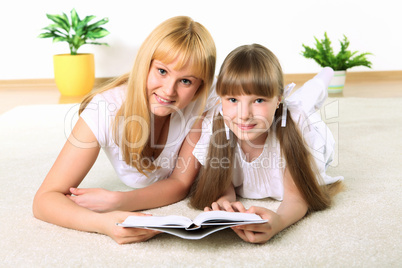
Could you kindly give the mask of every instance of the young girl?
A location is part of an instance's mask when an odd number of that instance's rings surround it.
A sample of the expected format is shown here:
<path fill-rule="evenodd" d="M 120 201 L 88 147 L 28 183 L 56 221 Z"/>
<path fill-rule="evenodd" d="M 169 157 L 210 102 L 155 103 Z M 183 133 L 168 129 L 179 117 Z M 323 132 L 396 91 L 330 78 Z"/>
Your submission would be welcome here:
<path fill-rule="evenodd" d="M 215 44 L 209 32 L 200 24 L 187 17 L 180 16 L 169 19 L 158 26 L 146 39 L 139 50 L 131 72 L 120 77 L 100 91 L 87 97 L 80 106 L 80 117 L 60 154 L 36 194 L 33 204 L 34 215 L 39 219 L 62 226 L 79 230 L 102 233 L 110 236 L 119 243 L 127 243 L 146 240 L 155 235 L 153 231 L 118 227 L 115 223 L 123 221 L 130 213 L 121 211 L 132 211 L 162 206 L 179 201 L 187 195 L 197 170 L 174 169 L 176 158 L 191 158 L 190 146 L 184 140 L 196 117 L 215 104 L 218 98 L 211 89 L 214 77 L 216 56 Z M 127 185 L 134 188 L 142 188 L 126 192 L 115 192 L 102 189 L 76 189 L 94 164 L 101 146 L 104 150 L 119 177 Z"/>
<path fill-rule="evenodd" d="M 195 146 L 193 154 L 203 166 L 196 183 L 195 189 L 192 193 L 191 203 L 194 207 L 207 210 L 222 210 L 256 213 L 269 221 L 264 224 L 241 226 L 232 229 L 245 241 L 256 243 L 266 242 L 277 233 L 299 220 L 309 211 L 322 210 L 330 206 L 332 196 L 340 190 L 342 177 L 332 178 L 325 173 L 326 169 L 331 161 L 334 150 L 334 140 L 328 128 L 314 112 L 320 108 L 327 96 L 326 89 L 334 71 L 325 67 L 319 74 L 290 96 L 294 84 L 284 88 L 281 66 L 273 53 L 262 45 L 254 44 L 239 47 L 228 55 L 221 68 L 216 87 L 217 93 L 221 98 L 222 103 L 209 111 L 203 120 L 201 138 Z M 252 207 L 246 210 L 242 204 L 236 201 L 236 194 L 244 198 L 260 199 L 270 197 L 282 201 L 276 212 L 260 207 Z"/>

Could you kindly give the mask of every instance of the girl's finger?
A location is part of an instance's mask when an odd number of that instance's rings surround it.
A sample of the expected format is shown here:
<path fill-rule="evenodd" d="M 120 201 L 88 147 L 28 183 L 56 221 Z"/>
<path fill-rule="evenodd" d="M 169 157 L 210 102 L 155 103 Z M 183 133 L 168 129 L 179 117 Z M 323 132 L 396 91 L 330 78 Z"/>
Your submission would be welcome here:
<path fill-rule="evenodd" d="M 271 231 L 271 227 L 269 223 L 263 223 L 259 224 L 255 224 L 241 225 L 237 228 L 245 231 L 249 231 L 261 233 L 266 233 Z"/>
<path fill-rule="evenodd" d="M 236 210 L 236 211 L 245 213 L 246 211 L 245 207 L 244 206 L 241 202 L 235 202 L 230 205 Z"/>
<path fill-rule="evenodd" d="M 228 201 L 224 201 L 222 205 L 224 210 L 225 210 L 229 212 L 235 212 L 235 211 L 232 206 L 230 202 Z"/>
<path fill-rule="evenodd" d="M 217 202 L 213 202 L 211 206 L 213 211 L 214 209 L 216 211 L 217 210 L 221 210 L 221 209 L 218 203 Z"/>
<path fill-rule="evenodd" d="M 247 241 L 253 243 L 255 241 L 255 237 L 254 232 L 246 230 L 243 230 L 244 233 L 247 239 Z"/>
<path fill-rule="evenodd" d="M 232 229 L 240 238 L 246 242 L 249 242 L 243 230 L 238 229 L 234 227 Z"/>

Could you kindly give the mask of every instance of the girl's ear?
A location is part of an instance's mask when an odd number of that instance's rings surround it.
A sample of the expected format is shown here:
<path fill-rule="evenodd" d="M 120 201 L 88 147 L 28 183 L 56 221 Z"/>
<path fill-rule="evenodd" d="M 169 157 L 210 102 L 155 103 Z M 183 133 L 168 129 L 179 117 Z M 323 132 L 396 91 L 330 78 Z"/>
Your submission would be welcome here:
<path fill-rule="evenodd" d="M 277 107 L 278 109 L 279 107 L 279 106 L 282 100 L 282 96 L 278 96 Z"/>

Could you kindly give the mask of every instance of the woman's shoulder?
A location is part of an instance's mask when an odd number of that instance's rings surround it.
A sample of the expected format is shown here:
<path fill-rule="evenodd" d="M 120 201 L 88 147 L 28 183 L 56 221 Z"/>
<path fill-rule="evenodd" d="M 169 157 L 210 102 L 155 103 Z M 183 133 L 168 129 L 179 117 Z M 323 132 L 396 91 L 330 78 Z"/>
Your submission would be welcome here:
<path fill-rule="evenodd" d="M 126 85 L 121 85 L 99 93 L 95 95 L 92 101 L 94 103 L 98 104 L 101 102 L 105 102 L 109 107 L 110 108 L 114 108 L 110 106 L 115 106 L 115 108 L 119 108 L 122 104 L 126 98 L 126 89 L 127 89 Z"/>
<path fill-rule="evenodd" d="M 215 116 L 221 111 L 221 104 L 219 103 L 213 106 L 213 107 L 203 114 L 202 120 L 198 121 L 196 127 L 196 131 L 200 132 L 199 139 L 195 145 L 193 150 L 193 154 L 202 165 L 205 165 L 206 158 L 208 151 L 210 140 L 213 135 L 213 125 Z"/>

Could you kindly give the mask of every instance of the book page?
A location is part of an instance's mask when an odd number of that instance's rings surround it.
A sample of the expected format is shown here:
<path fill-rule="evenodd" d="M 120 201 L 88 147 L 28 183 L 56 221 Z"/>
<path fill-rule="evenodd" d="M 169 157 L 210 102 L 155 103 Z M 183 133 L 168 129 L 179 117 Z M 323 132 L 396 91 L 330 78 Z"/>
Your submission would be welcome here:
<path fill-rule="evenodd" d="M 117 225 L 124 227 L 160 227 L 181 228 L 186 228 L 193 224 L 192 223 L 191 219 L 183 216 L 169 215 L 171 216 L 131 216 L 127 217 L 125 221 Z"/>
<path fill-rule="evenodd" d="M 238 225 L 242 223 L 262 223 L 267 221 L 264 220 L 259 216 L 255 214 L 249 213 L 232 212 L 222 211 L 210 211 L 204 212 L 199 214 L 193 221 L 194 224 L 198 226 L 213 225 Z"/>

